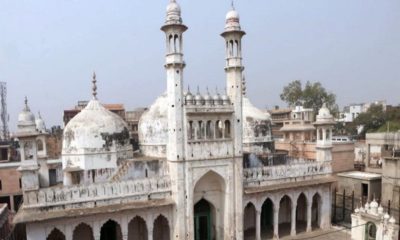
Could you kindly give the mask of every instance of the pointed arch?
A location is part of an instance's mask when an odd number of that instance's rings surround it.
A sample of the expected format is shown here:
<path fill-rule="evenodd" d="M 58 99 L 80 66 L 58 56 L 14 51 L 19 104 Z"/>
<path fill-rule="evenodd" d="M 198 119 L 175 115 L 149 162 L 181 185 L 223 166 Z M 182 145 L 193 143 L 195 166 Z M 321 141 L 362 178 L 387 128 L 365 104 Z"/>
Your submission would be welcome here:
<path fill-rule="evenodd" d="M 307 196 L 303 193 L 302 193 L 298 196 L 297 200 L 296 213 L 296 232 L 297 234 L 303 232 L 305 232 L 307 228 L 307 208 L 308 206 L 307 201 Z"/>
<path fill-rule="evenodd" d="M 254 238 L 256 234 L 255 230 L 256 226 L 256 209 L 254 204 L 250 201 L 246 204 L 246 205 L 244 209 L 243 225 L 244 235 L 245 239 L 249 239 Z"/>
<path fill-rule="evenodd" d="M 46 240 L 64 240 L 66 239 L 64 233 L 59 230 L 58 228 L 54 228 L 47 237 Z"/>
<path fill-rule="evenodd" d="M 276 206 L 274 205 L 274 201 L 269 197 L 267 197 L 264 201 L 261 208 L 261 220 L 260 218 L 261 233 L 263 240 L 264 238 L 271 239 L 273 236 L 274 214 L 274 209 Z"/>
<path fill-rule="evenodd" d="M 154 221 L 153 234 L 153 239 L 156 240 L 170 240 L 170 228 L 168 220 L 164 215 L 160 214 Z"/>
<path fill-rule="evenodd" d="M 75 228 L 73 232 L 73 240 L 94 240 L 93 232 L 91 226 L 85 223 L 79 223 Z"/>
<path fill-rule="evenodd" d="M 292 209 L 293 203 L 292 205 L 292 200 L 289 195 L 285 195 L 280 199 L 279 206 L 279 236 L 282 237 L 288 235 L 288 231 L 284 231 L 284 229 L 290 229 L 291 227 Z"/>
<path fill-rule="evenodd" d="M 317 229 L 321 227 L 322 208 L 322 200 L 321 195 L 317 192 L 313 195 L 312 199 L 311 212 L 311 223 L 312 229 Z"/>
<path fill-rule="evenodd" d="M 224 239 L 224 222 L 226 190 L 226 186 L 225 179 L 219 174 L 213 170 L 209 170 L 203 175 L 198 179 L 200 180 L 194 182 L 193 198 L 193 202 L 195 230 L 202 231 L 206 231 L 210 235 L 212 239 Z M 205 211 L 201 211 L 200 212 L 201 208 L 196 208 L 198 203 L 203 203 L 205 202 L 209 203 L 209 210 L 206 215 Z M 204 226 L 209 226 L 207 228 Z"/>
<path fill-rule="evenodd" d="M 129 222 L 128 227 L 128 240 L 147 240 L 148 238 L 148 231 L 147 226 L 145 221 L 142 217 L 138 216 L 136 216 Z"/>
<path fill-rule="evenodd" d="M 100 232 L 100 240 L 122 240 L 122 233 L 120 225 L 118 222 L 110 219 L 102 225 Z"/>

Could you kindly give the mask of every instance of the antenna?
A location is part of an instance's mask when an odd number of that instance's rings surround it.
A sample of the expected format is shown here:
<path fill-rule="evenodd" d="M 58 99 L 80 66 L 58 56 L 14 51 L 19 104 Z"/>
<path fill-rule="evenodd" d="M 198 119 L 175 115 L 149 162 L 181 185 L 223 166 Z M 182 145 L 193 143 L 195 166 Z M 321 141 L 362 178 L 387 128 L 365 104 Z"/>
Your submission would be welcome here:
<path fill-rule="evenodd" d="M 7 86 L 6 82 L 0 82 L 0 125 L 0 138 L 3 140 L 8 140 L 9 136 L 9 132 L 8 123 L 9 117 L 7 111 Z"/>

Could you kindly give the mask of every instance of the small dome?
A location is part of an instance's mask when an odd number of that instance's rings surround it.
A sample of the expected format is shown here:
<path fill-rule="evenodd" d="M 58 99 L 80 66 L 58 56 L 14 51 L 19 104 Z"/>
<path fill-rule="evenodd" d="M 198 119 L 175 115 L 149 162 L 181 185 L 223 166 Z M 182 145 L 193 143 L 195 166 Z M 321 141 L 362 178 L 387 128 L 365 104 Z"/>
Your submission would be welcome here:
<path fill-rule="evenodd" d="M 375 200 L 375 199 L 371 202 L 370 207 L 373 208 L 378 208 L 379 206 L 379 205 Z"/>
<path fill-rule="evenodd" d="M 181 9 L 178 3 L 177 4 L 175 0 L 171 0 L 167 7 L 166 11 L 168 12 L 166 13 L 175 13 L 179 14 L 181 13 Z"/>
<path fill-rule="evenodd" d="M 18 132 L 25 132 L 36 131 L 36 127 L 35 118 L 34 114 L 31 112 L 29 107 L 27 98 L 25 98 L 25 105 L 22 111 L 18 116 Z"/>
<path fill-rule="evenodd" d="M 139 138 L 139 143 L 141 151 L 145 156 L 160 157 L 165 157 L 166 153 L 166 147 L 168 140 L 168 98 L 167 93 L 164 93 L 156 99 L 156 100 L 150 107 L 147 111 L 143 113 L 140 119 L 138 128 Z"/>
<path fill-rule="evenodd" d="M 36 125 L 36 129 L 40 132 L 42 133 L 46 132 L 46 129 L 44 120 L 42 118 L 40 113 L 39 113 L 35 123 Z"/>
<path fill-rule="evenodd" d="M 97 99 L 92 99 L 82 111 L 69 121 L 64 130 L 63 146 L 62 151 L 63 154 L 83 154 L 88 153 L 93 154 L 111 152 L 118 152 L 120 150 L 129 150 L 131 147 L 129 140 L 129 134 L 128 127 L 124 120 L 119 116 L 103 107 Z"/>
<path fill-rule="evenodd" d="M 320 109 L 317 116 L 316 115 L 316 120 L 315 124 L 324 125 L 334 125 L 335 123 L 334 119 L 330 112 L 330 111 L 326 106 L 326 104 L 323 104 L 323 105 Z"/>
<path fill-rule="evenodd" d="M 167 7 L 166 12 L 167 10 L 166 23 L 167 24 L 180 24 L 182 23 L 181 14 L 181 9 L 179 5 L 175 0 L 171 0 Z"/>
<path fill-rule="evenodd" d="M 393 216 L 389 219 L 389 223 L 394 224 L 396 223 L 396 221 L 394 217 Z"/>
<path fill-rule="evenodd" d="M 243 99 L 243 143 L 244 143 L 243 147 L 244 151 L 251 153 L 257 154 L 261 154 L 267 151 L 267 152 L 271 150 L 269 148 L 272 142 L 271 123 L 271 118 L 270 114 L 259 109 L 252 104 L 248 98 L 244 96 Z"/>
<path fill-rule="evenodd" d="M 226 18 L 227 22 L 229 20 L 238 20 L 239 22 L 240 18 L 239 14 L 236 10 L 232 10 L 230 11 L 226 14 Z"/>

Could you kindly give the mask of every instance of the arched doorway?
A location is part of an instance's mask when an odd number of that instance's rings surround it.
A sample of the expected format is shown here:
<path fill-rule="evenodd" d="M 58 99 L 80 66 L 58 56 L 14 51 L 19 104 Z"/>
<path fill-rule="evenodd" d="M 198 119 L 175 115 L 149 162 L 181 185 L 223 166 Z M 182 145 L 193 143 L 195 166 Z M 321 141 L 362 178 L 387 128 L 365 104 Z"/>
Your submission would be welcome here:
<path fill-rule="evenodd" d="M 210 204 L 206 200 L 202 199 L 194 206 L 194 222 L 195 236 L 195 240 L 211 240 L 212 234 L 212 229 L 211 208 Z"/>
<path fill-rule="evenodd" d="M 298 234 L 302 232 L 306 232 L 307 226 L 307 200 L 304 194 L 305 193 L 301 193 L 299 197 L 298 196 L 296 211 L 296 233 Z"/>
<path fill-rule="evenodd" d="M 291 225 L 291 215 L 292 203 L 290 198 L 286 195 L 281 199 L 280 203 L 279 214 L 279 237 L 283 237 L 289 235 L 290 235 Z"/>
<path fill-rule="evenodd" d="M 322 203 L 320 195 L 317 193 L 313 196 L 312 203 L 312 213 L 311 218 L 312 228 L 313 230 L 316 229 L 320 228 L 321 218 L 321 207 Z"/>
<path fill-rule="evenodd" d="M 120 225 L 116 222 L 112 220 L 109 220 L 102 226 L 101 231 L 100 240 L 122 240 L 122 235 Z"/>
<path fill-rule="evenodd" d="M 146 223 L 141 217 L 137 216 L 131 220 L 128 225 L 128 240 L 147 240 L 148 238 L 148 232 L 147 228 Z"/>
<path fill-rule="evenodd" d="M 375 224 L 371 222 L 368 222 L 365 227 L 365 240 L 375 240 L 376 238 L 377 228 Z"/>
<path fill-rule="evenodd" d="M 94 240 L 92 229 L 90 226 L 84 223 L 81 223 L 74 229 L 73 234 L 73 240 Z"/>
<path fill-rule="evenodd" d="M 261 227 L 261 231 L 262 239 L 266 239 L 265 238 L 269 239 L 273 237 L 273 233 L 274 213 L 274 208 L 273 203 L 269 198 L 265 200 L 262 206 L 261 217 L 261 221 L 260 225 Z"/>
<path fill-rule="evenodd" d="M 46 240 L 64 240 L 66 239 L 64 234 L 59 230 L 56 228 L 54 228 L 50 234 L 48 236 Z"/>
<path fill-rule="evenodd" d="M 256 218 L 256 210 L 254 205 L 250 202 L 246 205 L 246 206 L 244 210 L 243 226 L 244 234 L 244 238 L 245 240 L 250 239 L 255 239 L 256 233 L 255 234 Z"/>
<path fill-rule="evenodd" d="M 221 176 L 213 171 L 209 171 L 196 183 L 193 196 L 194 210 L 194 234 L 195 240 L 220 239 L 224 239 L 224 229 L 229 226 L 224 225 L 225 201 L 225 181 Z M 204 236 L 204 234 L 207 234 L 208 238 L 200 238 L 200 236 Z"/>
<path fill-rule="evenodd" d="M 159 215 L 155 221 L 154 220 L 153 239 L 156 240 L 170 240 L 170 230 L 168 221 L 163 215 Z"/>

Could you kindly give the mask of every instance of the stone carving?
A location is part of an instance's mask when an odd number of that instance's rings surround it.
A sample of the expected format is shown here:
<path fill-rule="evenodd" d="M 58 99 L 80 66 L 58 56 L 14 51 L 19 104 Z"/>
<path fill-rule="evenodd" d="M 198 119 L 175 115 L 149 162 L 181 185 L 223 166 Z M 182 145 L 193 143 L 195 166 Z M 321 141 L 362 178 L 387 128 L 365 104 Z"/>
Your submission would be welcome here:
<path fill-rule="evenodd" d="M 271 166 L 256 168 L 248 168 L 243 170 L 244 176 L 244 181 L 245 185 L 254 182 L 265 182 L 273 180 L 286 179 L 294 178 L 299 177 L 304 177 L 318 175 L 323 175 L 332 173 L 331 161 L 320 162 L 312 161 L 299 161 L 293 164 L 285 165 Z"/>
<path fill-rule="evenodd" d="M 28 197 L 24 203 L 24 208 L 41 208 L 46 207 L 50 208 L 65 205 L 65 208 L 76 208 L 76 205 L 92 202 L 108 200 L 129 198 L 130 199 L 148 199 L 149 194 L 164 194 L 166 198 L 170 193 L 170 187 L 171 185 L 169 176 L 158 178 L 151 178 L 121 182 L 95 184 L 88 186 L 53 187 L 30 192 Z"/>

